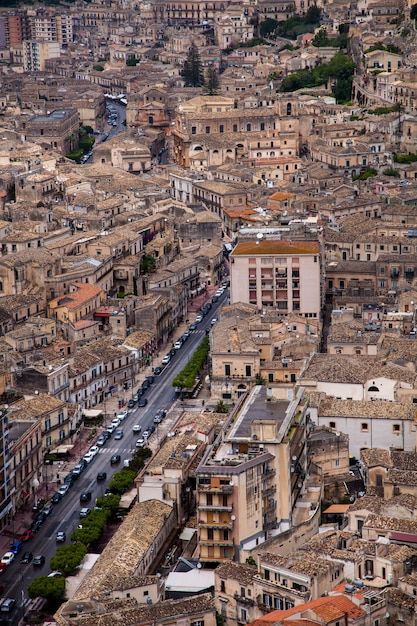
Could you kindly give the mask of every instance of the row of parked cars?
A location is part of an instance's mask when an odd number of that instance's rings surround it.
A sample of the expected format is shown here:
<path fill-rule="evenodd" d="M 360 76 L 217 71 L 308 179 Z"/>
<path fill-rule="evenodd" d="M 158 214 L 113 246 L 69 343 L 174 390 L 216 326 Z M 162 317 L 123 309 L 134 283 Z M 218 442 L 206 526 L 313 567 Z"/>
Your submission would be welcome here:
<path fill-rule="evenodd" d="M 146 377 L 146 378 L 136 392 L 128 402 L 128 408 L 133 408 L 137 405 L 139 407 L 145 407 L 149 401 L 144 396 L 155 380 L 154 376 L 150 375 Z"/>

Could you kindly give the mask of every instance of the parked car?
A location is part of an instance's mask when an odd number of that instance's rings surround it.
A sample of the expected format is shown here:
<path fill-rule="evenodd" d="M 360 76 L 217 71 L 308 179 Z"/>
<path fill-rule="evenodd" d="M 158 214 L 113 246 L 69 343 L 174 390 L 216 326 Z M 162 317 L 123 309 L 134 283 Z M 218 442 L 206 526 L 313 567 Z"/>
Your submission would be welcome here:
<path fill-rule="evenodd" d="M 65 575 L 62 572 L 58 571 L 53 571 L 46 577 L 54 577 L 52 578 L 58 577 L 62 577 Z"/>
<path fill-rule="evenodd" d="M 183 336 L 186 341 L 188 339 L 190 335 L 190 331 L 189 330 L 185 330 L 187 331 L 184 331 Z"/>
<path fill-rule="evenodd" d="M 124 435 L 123 430 L 117 430 L 114 437 L 115 440 L 119 440 L 123 438 Z"/>
<path fill-rule="evenodd" d="M 136 433 L 140 433 L 141 431 L 141 425 L 137 424 L 133 426 L 133 432 Z"/>
<path fill-rule="evenodd" d="M 174 348 L 172 348 L 169 353 L 169 354 L 171 358 L 175 356 L 176 354 L 176 349 Z"/>
<path fill-rule="evenodd" d="M 16 541 L 12 543 L 10 547 L 10 551 L 14 553 L 14 554 L 18 554 L 23 548 L 23 542 L 19 541 Z"/>
<path fill-rule="evenodd" d="M 142 389 L 148 389 L 150 387 L 150 383 L 149 381 L 145 379 L 142 384 Z"/>
<path fill-rule="evenodd" d="M 151 434 L 149 429 L 144 431 L 142 436 L 146 441 L 149 438 L 150 434 Z"/>
<path fill-rule="evenodd" d="M 75 479 L 79 478 L 79 477 L 85 469 L 86 465 L 84 462 L 80 462 L 73 468 L 72 473 Z"/>
<path fill-rule="evenodd" d="M 107 473 L 105 472 L 99 472 L 97 475 L 97 481 L 102 481 L 106 480 L 107 477 Z"/>
<path fill-rule="evenodd" d="M 107 440 L 102 434 L 97 440 L 96 443 L 96 445 L 100 447 L 104 446 Z"/>
<path fill-rule="evenodd" d="M 6 565 L 10 565 L 13 561 L 15 557 L 15 553 L 10 551 L 7 551 L 3 556 L 1 560 L 1 563 L 3 563 Z"/>
<path fill-rule="evenodd" d="M 32 523 L 30 528 L 31 528 L 32 531 L 36 533 L 39 531 L 42 525 L 42 523 L 38 521 L 36 521 Z"/>
<path fill-rule="evenodd" d="M 154 375 L 157 376 L 161 374 L 163 370 L 162 369 L 162 368 L 158 366 L 159 367 L 154 368 Z"/>
<path fill-rule="evenodd" d="M 47 517 L 53 513 L 53 508 L 52 504 L 49 503 L 45 505 L 42 511 Z"/>
<path fill-rule="evenodd" d="M 122 410 L 124 411 L 120 411 L 117 415 L 117 418 L 121 421 L 123 421 L 128 415 L 128 411 L 126 410 Z"/>
<path fill-rule="evenodd" d="M 89 450 L 89 453 L 93 454 L 93 456 L 96 456 L 99 452 L 99 448 L 95 445 L 96 446 L 92 446 Z"/>
<path fill-rule="evenodd" d="M 217 290 L 215 294 L 216 297 L 221 297 L 223 295 L 224 291 L 224 290 L 220 288 L 220 289 Z"/>
<path fill-rule="evenodd" d="M 68 485 L 68 487 L 71 487 L 76 479 L 72 472 L 71 472 L 65 477 L 64 482 L 64 484 Z"/>
<path fill-rule="evenodd" d="M 45 563 L 45 556 L 43 555 L 38 555 L 34 557 L 32 562 L 34 567 L 40 567 L 44 565 Z"/>
<path fill-rule="evenodd" d="M 120 424 L 120 419 L 117 417 L 112 419 L 111 426 L 112 424 L 115 430 L 116 427 L 117 429 Z"/>
<path fill-rule="evenodd" d="M 62 497 L 66 495 L 69 490 L 69 486 L 67 484 L 63 484 L 65 485 L 62 485 L 58 491 L 58 492 L 61 496 Z"/>
<path fill-rule="evenodd" d="M 217 320 L 217 318 L 213 318 L 210 323 L 212 327 L 214 324 L 216 324 Z"/>
<path fill-rule="evenodd" d="M 148 400 L 145 398 L 141 398 L 138 403 L 138 407 L 142 407 L 142 408 L 146 406 L 148 404 Z"/>
<path fill-rule="evenodd" d="M 168 354 L 164 356 L 162 360 L 162 364 L 166 365 L 170 363 L 171 358 L 170 354 Z"/>
<path fill-rule="evenodd" d="M 35 535 L 34 531 L 30 529 L 28 529 L 24 531 L 20 538 L 20 541 L 24 542 L 28 541 L 34 537 Z"/>
<path fill-rule="evenodd" d="M 102 436 L 106 441 L 111 438 L 111 433 L 106 430 L 102 433 Z"/>
<path fill-rule="evenodd" d="M 87 492 L 82 492 L 80 496 L 80 502 L 86 502 L 91 500 L 92 496 L 91 491 L 85 491 Z"/>
<path fill-rule="evenodd" d="M 136 403 L 134 399 L 132 398 L 133 399 L 129 399 L 128 404 L 128 408 L 134 408 Z"/>
<path fill-rule="evenodd" d="M 33 557 L 33 553 L 31 552 L 25 552 L 22 556 L 20 561 L 22 565 L 23 564 L 27 564 L 30 563 Z"/>
<path fill-rule="evenodd" d="M 203 316 L 202 315 L 198 315 L 195 320 L 195 323 L 198 324 L 203 320 Z"/>
<path fill-rule="evenodd" d="M 154 380 L 154 376 L 150 375 L 146 377 L 146 379 L 149 383 L 151 385 L 153 384 L 155 379 Z"/>
<path fill-rule="evenodd" d="M 83 458 L 87 463 L 88 465 L 93 460 L 95 455 L 89 450 L 84 456 Z"/>
<path fill-rule="evenodd" d="M 190 332 L 191 331 L 195 331 L 197 328 L 197 324 L 195 323 L 191 323 L 189 327 Z"/>
<path fill-rule="evenodd" d="M 218 296 L 214 296 L 211 298 L 211 302 L 214 303 L 218 302 Z"/>
<path fill-rule="evenodd" d="M 136 447 L 141 448 L 145 446 L 145 439 L 142 437 L 136 441 Z"/>
<path fill-rule="evenodd" d="M 174 345 L 174 347 L 177 351 L 178 350 L 182 347 L 182 343 L 181 341 L 177 341 Z"/>
<path fill-rule="evenodd" d="M 114 432 L 115 428 L 119 426 L 120 424 L 119 420 L 117 420 L 118 422 L 116 427 L 116 425 L 112 423 L 108 426 L 107 426 L 106 430 L 109 434 L 110 435 Z"/>
<path fill-rule="evenodd" d="M 56 504 L 60 502 L 62 498 L 62 494 L 59 492 L 57 492 L 52 496 L 51 501 L 54 504 Z"/>
<path fill-rule="evenodd" d="M 91 513 L 91 509 L 85 507 L 80 510 L 80 518 L 85 518 Z"/>
<path fill-rule="evenodd" d="M 120 463 L 121 460 L 121 456 L 117 454 L 115 455 L 113 455 L 110 460 L 111 465 L 114 465 Z"/>
<path fill-rule="evenodd" d="M 64 531 L 58 531 L 56 535 L 56 542 L 65 542 L 66 540 L 66 532 Z"/>

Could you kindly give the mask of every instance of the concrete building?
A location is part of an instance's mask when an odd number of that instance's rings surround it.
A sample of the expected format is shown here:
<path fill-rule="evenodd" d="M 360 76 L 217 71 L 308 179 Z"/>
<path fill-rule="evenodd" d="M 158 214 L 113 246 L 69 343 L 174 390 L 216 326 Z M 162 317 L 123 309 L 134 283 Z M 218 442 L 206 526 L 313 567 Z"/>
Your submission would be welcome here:
<path fill-rule="evenodd" d="M 66 110 L 56 110 L 46 115 L 35 116 L 27 122 L 22 124 L 22 130 L 28 140 L 49 145 L 51 149 L 67 154 L 73 149 L 77 147 L 79 139 L 78 132 L 80 125 L 78 111 L 71 109 Z"/>
<path fill-rule="evenodd" d="M 249 551 L 260 545 L 271 535 L 276 535 L 290 528 L 294 522 L 296 501 L 302 490 L 307 471 L 306 438 L 306 403 L 301 389 L 293 402 L 275 400 L 263 386 L 255 386 L 245 401 L 238 404 L 212 446 L 208 448 L 197 470 L 197 507 L 200 561 L 211 562 L 241 559 L 243 551 Z"/>
<path fill-rule="evenodd" d="M 23 67 L 25 72 L 44 71 L 45 69 L 47 60 L 60 57 L 60 44 L 56 41 L 47 41 L 25 40 L 23 43 Z"/>
<path fill-rule="evenodd" d="M 243 302 L 256 305 L 261 310 L 273 306 L 284 315 L 295 311 L 307 318 L 319 318 L 321 302 L 320 250 L 318 241 L 295 241 L 260 239 L 253 241 L 244 241 L 237 244 L 230 256 L 231 294 L 231 302 Z"/>

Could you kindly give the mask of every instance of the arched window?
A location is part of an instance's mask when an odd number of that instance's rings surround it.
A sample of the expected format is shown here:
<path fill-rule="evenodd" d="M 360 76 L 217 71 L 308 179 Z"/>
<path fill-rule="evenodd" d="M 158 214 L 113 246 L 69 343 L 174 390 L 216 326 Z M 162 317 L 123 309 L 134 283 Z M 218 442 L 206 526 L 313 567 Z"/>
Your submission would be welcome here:
<path fill-rule="evenodd" d="M 246 126 L 247 133 L 248 132 L 252 131 L 251 130 L 251 125 L 249 122 Z"/>
<path fill-rule="evenodd" d="M 287 111 L 287 115 L 290 116 L 292 113 L 292 105 L 291 103 L 287 103 L 287 108 L 286 106 Z"/>
<path fill-rule="evenodd" d="M 374 385 L 372 385 L 368 388 L 368 392 L 379 392 L 379 388 Z"/>

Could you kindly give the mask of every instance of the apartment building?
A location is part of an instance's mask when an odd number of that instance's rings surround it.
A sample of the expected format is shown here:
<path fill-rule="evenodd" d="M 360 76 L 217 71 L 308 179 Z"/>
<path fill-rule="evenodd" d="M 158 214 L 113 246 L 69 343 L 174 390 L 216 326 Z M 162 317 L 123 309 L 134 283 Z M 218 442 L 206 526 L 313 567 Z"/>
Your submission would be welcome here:
<path fill-rule="evenodd" d="M 275 400 L 264 386 L 256 386 L 243 401 L 237 405 L 214 444 L 209 446 L 196 472 L 197 484 L 197 504 L 199 555 L 200 561 L 213 562 L 229 560 L 241 561 L 241 553 L 258 547 L 269 537 L 270 531 L 277 534 L 291 528 L 293 521 L 293 511 L 305 477 L 307 465 L 306 448 L 306 415 L 307 403 L 303 398 L 303 389 L 292 402 Z"/>
<path fill-rule="evenodd" d="M 320 249 L 318 241 L 296 241 L 259 238 L 255 241 L 242 241 L 237 244 L 230 256 L 231 294 L 231 302 L 243 302 L 256 305 L 260 310 L 272 307 L 284 315 L 295 312 L 308 318 L 319 318 L 321 302 Z"/>
<path fill-rule="evenodd" d="M 0 468 L 1 472 L 0 477 L 0 529 L 4 528 L 8 522 L 8 515 L 12 511 L 13 505 L 12 496 L 11 467 L 12 459 L 8 449 L 9 420 L 4 405 L 0 410 L 0 448 L 1 452 L 0 457 Z"/>
<path fill-rule="evenodd" d="M 42 421 L 36 417 L 29 419 L 14 419 L 9 422 L 9 437 L 11 458 L 11 466 L 10 477 L 12 485 L 12 515 L 26 503 L 33 490 L 33 480 L 38 478 L 40 469 L 42 466 Z"/>
<path fill-rule="evenodd" d="M 46 41 L 39 41 L 31 39 L 23 41 L 23 68 L 25 72 L 45 71 L 46 67 L 46 62 L 47 60 L 60 57 L 60 45 L 56 40 Z"/>

